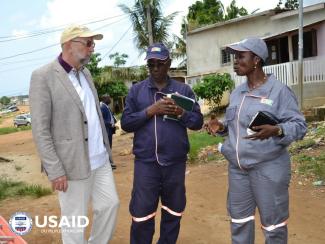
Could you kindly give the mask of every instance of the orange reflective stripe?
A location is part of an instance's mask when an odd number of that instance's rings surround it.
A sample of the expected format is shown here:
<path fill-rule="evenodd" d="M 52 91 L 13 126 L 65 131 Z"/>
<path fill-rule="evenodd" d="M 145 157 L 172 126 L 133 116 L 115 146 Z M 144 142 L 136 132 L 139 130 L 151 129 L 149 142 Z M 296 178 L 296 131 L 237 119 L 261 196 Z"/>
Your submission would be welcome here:
<path fill-rule="evenodd" d="M 255 219 L 255 217 L 253 216 L 249 216 L 249 217 L 241 219 L 236 219 L 232 218 L 231 221 L 231 222 L 236 223 L 244 223 Z"/>
<path fill-rule="evenodd" d="M 132 216 L 133 221 L 138 222 L 142 222 L 148 220 L 152 218 L 156 215 L 156 212 L 153 213 L 148 215 L 144 217 L 140 217 L 140 218 Z"/>
<path fill-rule="evenodd" d="M 288 220 L 285 221 L 279 224 L 275 225 L 273 225 L 266 227 L 262 225 L 260 226 L 267 231 L 274 231 L 272 230 L 276 229 L 280 227 L 284 227 L 283 226 L 287 225 L 288 221 Z"/>
<path fill-rule="evenodd" d="M 162 208 L 171 214 L 175 216 L 181 217 L 183 213 L 184 212 L 179 213 L 172 210 L 167 207 L 162 205 Z"/>

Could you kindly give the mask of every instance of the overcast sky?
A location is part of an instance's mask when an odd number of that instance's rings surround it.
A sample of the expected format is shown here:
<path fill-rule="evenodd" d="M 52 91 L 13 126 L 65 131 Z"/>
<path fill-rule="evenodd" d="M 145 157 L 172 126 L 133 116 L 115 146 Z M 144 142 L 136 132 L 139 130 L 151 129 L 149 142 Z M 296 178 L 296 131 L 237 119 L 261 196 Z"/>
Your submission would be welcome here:
<path fill-rule="evenodd" d="M 75 23 L 82 24 L 86 23 L 89 28 L 104 33 L 104 39 L 96 43 L 95 52 L 99 52 L 103 58 L 101 65 L 111 64 L 113 62 L 108 58 L 109 54 L 117 52 L 121 53 L 125 53 L 129 55 L 127 66 L 144 64 L 143 56 L 139 57 L 139 53 L 135 47 L 133 41 L 134 34 L 130 26 L 131 24 L 128 18 L 119 8 L 118 4 L 126 4 L 131 7 L 135 0 L 35 0 L 31 1 L 17 0 L 2 0 L 0 10 L 0 97 L 5 96 L 22 95 L 28 93 L 31 72 L 36 68 L 49 62 L 59 55 L 60 51 L 59 41 L 61 30 L 54 32 L 52 30 L 63 28 L 70 24 Z M 162 0 L 162 8 L 165 15 L 178 11 L 179 13 L 173 25 L 169 32 L 179 35 L 182 17 L 186 15 L 189 6 L 196 2 L 195 0 Z M 278 0 L 261 0 L 255 1 L 241 0 L 237 0 L 237 6 L 243 6 L 250 12 L 256 10 L 261 11 L 273 8 L 277 5 Z M 45 30 L 50 31 L 50 33 L 24 38 L 24 35 L 33 33 Z M 303 5 L 308 5 L 320 2 L 324 2 L 324 0 L 305 0 Z M 225 6 L 228 6 L 231 0 L 221 0 Z M 43 49 L 35 52 L 34 51 L 38 49 Z"/>

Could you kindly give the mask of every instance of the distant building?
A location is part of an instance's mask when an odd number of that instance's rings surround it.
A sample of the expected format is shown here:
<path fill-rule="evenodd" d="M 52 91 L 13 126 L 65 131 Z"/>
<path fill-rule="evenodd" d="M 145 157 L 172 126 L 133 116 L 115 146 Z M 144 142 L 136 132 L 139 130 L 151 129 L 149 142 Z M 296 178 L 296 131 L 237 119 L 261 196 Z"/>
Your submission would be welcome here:
<path fill-rule="evenodd" d="M 14 96 L 9 99 L 11 99 L 11 103 L 14 104 L 19 105 L 17 106 L 24 105 L 29 105 L 29 96 L 27 95 L 22 95 L 18 96 Z"/>

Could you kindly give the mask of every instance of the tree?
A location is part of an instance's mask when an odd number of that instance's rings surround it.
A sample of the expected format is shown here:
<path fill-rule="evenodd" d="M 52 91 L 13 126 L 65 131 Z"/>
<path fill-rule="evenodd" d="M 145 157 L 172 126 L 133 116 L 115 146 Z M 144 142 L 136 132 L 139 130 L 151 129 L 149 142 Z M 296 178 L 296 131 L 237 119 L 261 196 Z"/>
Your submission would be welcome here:
<path fill-rule="evenodd" d="M 279 10 L 291 10 L 298 9 L 299 7 L 299 1 L 297 0 L 286 0 L 285 5 L 284 3 L 284 7 L 282 6 L 283 4 L 282 0 L 279 0 L 279 4 L 278 2 L 276 9 Z"/>
<path fill-rule="evenodd" d="M 188 12 L 187 18 L 189 27 L 190 30 L 204 25 L 211 24 L 225 20 L 224 19 L 224 7 L 221 1 L 217 0 L 205 0 L 201 1 L 197 1 L 189 7 Z"/>
<path fill-rule="evenodd" d="M 6 97 L 8 96 L 4 96 L 0 98 L 0 103 L 3 105 L 8 105 L 10 102 L 11 101 L 10 98 Z"/>
<path fill-rule="evenodd" d="M 248 15 L 248 11 L 243 7 L 240 8 L 236 6 L 236 1 L 234 0 L 232 0 L 231 4 L 226 8 L 226 14 L 224 18 L 226 20 L 228 20 L 236 18 L 242 16 Z"/>
<path fill-rule="evenodd" d="M 126 61 L 128 57 L 128 55 L 123 53 L 124 54 L 119 54 L 119 52 L 115 52 L 117 53 L 111 54 L 109 56 L 110 59 L 114 59 L 114 66 L 117 67 L 122 66 L 120 65 L 125 65 Z"/>
<path fill-rule="evenodd" d="M 230 90 L 234 87 L 234 82 L 231 78 L 230 74 L 229 73 L 226 73 L 222 74 L 208 75 L 204 77 L 203 77 L 202 81 L 198 84 L 193 87 L 193 90 L 197 96 L 203 99 L 206 99 L 211 107 L 213 112 L 214 111 L 218 111 L 222 98 L 223 95 L 225 91 Z"/>
<path fill-rule="evenodd" d="M 189 11 L 187 16 L 188 26 L 188 30 L 190 30 L 206 25 L 224 21 L 243 16 L 248 14 L 247 10 L 243 7 L 240 8 L 236 6 L 236 2 L 237 1 L 233 0 L 229 6 L 225 9 L 221 1 L 217 0 L 201 0 L 203 1 L 198 1 L 189 7 Z"/>
<path fill-rule="evenodd" d="M 101 96 L 105 94 L 109 94 L 113 99 L 115 101 L 116 99 L 116 102 L 119 98 L 124 97 L 128 94 L 128 89 L 125 84 L 121 81 L 115 81 L 117 82 L 98 83 L 96 83 L 96 88 L 98 92 L 99 96 Z"/>
<path fill-rule="evenodd" d="M 172 23 L 174 18 L 178 14 L 176 12 L 164 17 L 161 10 L 161 0 L 136 0 L 134 6 L 131 8 L 124 4 L 120 4 L 119 6 L 124 13 L 128 14 L 132 24 L 135 35 L 134 39 L 136 46 L 139 50 L 141 54 L 146 51 L 149 45 L 149 40 L 147 20 L 147 15 L 146 8 L 150 3 L 150 11 L 152 28 L 153 40 L 155 42 L 160 42 L 167 43 L 169 36 L 168 30 Z"/>
<path fill-rule="evenodd" d="M 86 66 L 89 70 L 93 77 L 94 81 L 97 81 L 99 78 L 102 72 L 102 68 L 97 66 L 101 60 L 100 55 L 99 53 L 93 53 L 91 57 L 89 62 Z"/>

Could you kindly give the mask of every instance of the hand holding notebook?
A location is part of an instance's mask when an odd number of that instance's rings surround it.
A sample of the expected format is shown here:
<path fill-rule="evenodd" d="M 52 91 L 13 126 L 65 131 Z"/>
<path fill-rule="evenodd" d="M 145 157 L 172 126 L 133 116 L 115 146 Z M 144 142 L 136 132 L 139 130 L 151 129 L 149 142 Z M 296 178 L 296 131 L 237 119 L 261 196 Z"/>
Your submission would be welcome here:
<path fill-rule="evenodd" d="M 274 126 L 280 123 L 280 122 L 275 116 L 270 113 L 266 111 L 258 111 L 253 117 L 247 129 L 247 134 L 250 135 L 251 135 L 261 130 L 256 129 L 255 127 L 263 125 L 270 125 Z"/>

